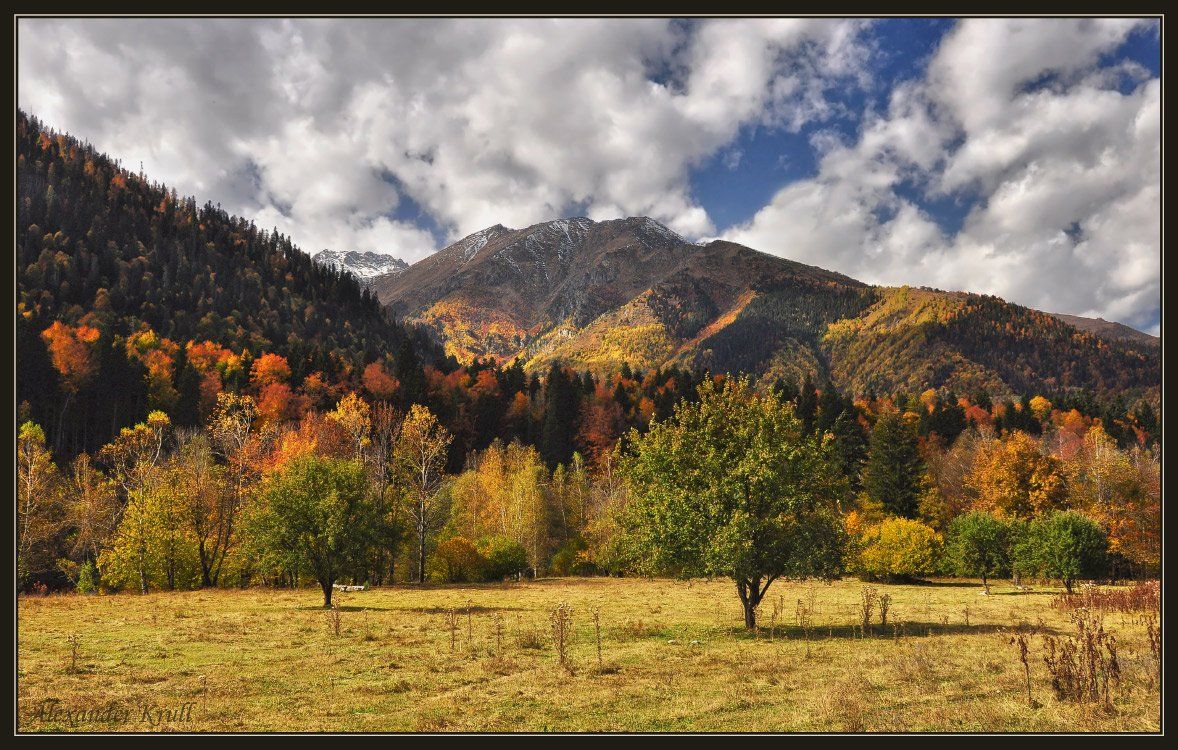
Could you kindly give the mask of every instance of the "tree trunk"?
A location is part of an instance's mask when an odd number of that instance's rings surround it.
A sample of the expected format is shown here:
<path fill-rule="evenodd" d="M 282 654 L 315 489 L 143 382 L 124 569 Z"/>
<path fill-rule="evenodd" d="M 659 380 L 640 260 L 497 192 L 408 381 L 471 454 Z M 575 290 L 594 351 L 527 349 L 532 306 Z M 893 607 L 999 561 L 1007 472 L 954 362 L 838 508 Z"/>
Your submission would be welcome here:
<path fill-rule="evenodd" d="M 988 583 L 986 574 L 984 572 L 982 576 L 984 590 L 987 595 L 991 594 L 990 593 L 990 588 Z"/>
<path fill-rule="evenodd" d="M 211 587 L 214 583 L 211 573 L 211 563 L 205 541 L 203 539 L 199 541 L 198 552 L 201 570 L 201 588 Z"/>
<path fill-rule="evenodd" d="M 755 612 L 757 606 L 746 600 L 743 604 L 744 610 L 745 628 L 751 630 L 756 630 L 756 616 Z"/>
<path fill-rule="evenodd" d="M 322 579 L 320 581 L 324 597 L 324 608 L 330 608 L 331 604 L 333 589 L 333 581 L 328 579 Z"/>
<path fill-rule="evenodd" d="M 755 580 L 751 582 L 740 580 L 736 582 L 739 597 L 743 605 L 745 625 L 747 630 L 756 630 L 756 608 L 760 600 L 760 580 Z"/>
<path fill-rule="evenodd" d="M 425 508 L 424 496 L 419 505 L 418 533 L 419 551 L 419 558 L 418 583 L 424 583 L 426 579 L 426 531 Z"/>

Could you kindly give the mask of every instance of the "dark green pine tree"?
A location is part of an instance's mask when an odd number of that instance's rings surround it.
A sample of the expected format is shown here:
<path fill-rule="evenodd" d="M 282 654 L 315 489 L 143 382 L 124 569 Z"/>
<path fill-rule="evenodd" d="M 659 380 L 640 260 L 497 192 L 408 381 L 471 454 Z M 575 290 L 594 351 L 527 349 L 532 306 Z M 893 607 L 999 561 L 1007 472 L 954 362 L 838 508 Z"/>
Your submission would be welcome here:
<path fill-rule="evenodd" d="M 923 434 L 933 433 L 939 436 L 945 446 L 951 445 L 967 426 L 964 409 L 958 403 L 956 397 L 951 394 L 945 399 L 938 398 L 931 412 L 922 410 L 921 428 Z"/>
<path fill-rule="evenodd" d="M 613 393 L 613 398 L 620 406 L 624 414 L 628 413 L 632 405 L 632 401 L 620 381 L 616 386 Z"/>
<path fill-rule="evenodd" d="M 401 391 L 401 396 L 406 406 L 424 402 L 426 386 L 424 370 L 417 354 L 415 346 L 409 337 L 405 337 L 401 342 L 395 360 L 395 375 L 400 383 Z"/>
<path fill-rule="evenodd" d="M 175 386 L 179 395 L 173 416 L 174 424 L 181 427 L 198 427 L 200 416 L 199 412 L 200 390 L 200 375 L 188 360 L 185 347 L 180 346 L 176 363 L 176 375 Z"/>
<path fill-rule="evenodd" d="M 63 398 L 59 389 L 57 372 L 53 366 L 45 344 L 36 327 L 19 314 L 16 317 L 17 336 L 16 357 L 16 399 L 18 406 L 24 407 L 24 416 L 43 426 L 51 442 L 56 435 L 54 428 Z"/>
<path fill-rule="evenodd" d="M 817 394 L 811 378 L 807 373 L 799 395 L 796 410 L 796 414 L 801 421 L 805 432 L 809 433 L 813 432 L 817 407 Z"/>
<path fill-rule="evenodd" d="M 1156 445 L 1160 440 L 1160 424 L 1152 407 L 1147 403 L 1142 403 L 1135 413 L 1135 418 L 1138 424 L 1145 434 L 1147 445 Z"/>
<path fill-rule="evenodd" d="M 772 387 L 773 393 L 784 402 L 795 402 L 798 397 L 798 391 L 795 383 L 791 380 L 778 377 L 775 381 Z"/>
<path fill-rule="evenodd" d="M 862 487 L 862 470 L 867 457 L 868 437 L 866 430 L 860 423 L 852 409 L 841 413 L 835 420 L 830 430 L 833 440 L 832 449 L 838 462 L 850 482 L 852 490 L 858 492 Z"/>
<path fill-rule="evenodd" d="M 917 434 L 898 412 L 887 412 L 878 418 L 871 435 L 867 463 L 863 473 L 863 488 L 869 498 L 891 513 L 906 518 L 916 518 L 921 488 L 923 465 L 917 449 Z"/>
<path fill-rule="evenodd" d="M 817 403 L 817 413 L 815 428 L 818 433 L 828 432 L 833 426 L 836 420 L 848 409 L 848 405 L 832 384 L 828 383 L 819 397 Z"/>
<path fill-rule="evenodd" d="M 558 364 L 552 364 L 545 385 L 545 395 L 543 420 L 541 429 L 540 450 L 542 456 L 549 465 L 566 464 L 571 460 L 573 451 L 573 440 L 576 421 L 577 403 L 575 387 L 568 374 Z"/>

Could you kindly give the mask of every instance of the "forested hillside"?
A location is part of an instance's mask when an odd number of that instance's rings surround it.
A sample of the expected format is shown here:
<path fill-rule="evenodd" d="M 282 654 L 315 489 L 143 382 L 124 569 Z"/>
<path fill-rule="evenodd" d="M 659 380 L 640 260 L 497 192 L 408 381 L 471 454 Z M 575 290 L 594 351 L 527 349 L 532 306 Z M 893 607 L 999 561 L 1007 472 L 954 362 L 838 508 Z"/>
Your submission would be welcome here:
<path fill-rule="evenodd" d="M 212 387 L 201 370 L 218 369 L 227 385 L 244 384 L 254 358 L 267 351 L 285 357 L 295 384 L 315 372 L 325 382 L 344 380 L 387 353 L 403 351 L 408 359 L 431 361 L 438 355 L 426 341 L 400 327 L 354 277 L 315 262 L 283 236 L 167 188 L 125 168 L 73 138 L 53 132 L 21 112 L 17 125 L 18 402 L 28 402 L 31 415 L 49 426 L 59 448 L 95 449 L 116 429 L 143 417 L 148 406 L 179 410 L 193 424 L 201 385 Z M 193 345 L 198 359 L 189 362 Z"/>

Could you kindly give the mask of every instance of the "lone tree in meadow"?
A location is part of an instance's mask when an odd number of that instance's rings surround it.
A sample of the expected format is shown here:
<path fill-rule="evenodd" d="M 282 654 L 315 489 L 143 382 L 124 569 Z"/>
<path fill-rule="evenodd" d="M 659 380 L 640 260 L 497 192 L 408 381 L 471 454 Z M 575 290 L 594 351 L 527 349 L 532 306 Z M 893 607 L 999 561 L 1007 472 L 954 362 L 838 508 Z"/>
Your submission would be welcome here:
<path fill-rule="evenodd" d="M 949 542 L 947 546 L 948 559 L 957 574 L 965 576 L 980 576 L 986 593 L 990 593 L 988 578 L 1010 568 L 1010 548 L 1011 530 L 1009 525 L 1003 520 L 983 511 L 972 511 L 953 519 L 948 530 Z"/>
<path fill-rule="evenodd" d="M 1057 511 L 1032 521 L 1014 549 L 1015 565 L 1022 571 L 1060 581 L 1070 595 L 1077 580 L 1100 578 L 1108 572 L 1108 533 L 1097 523 L 1076 511 Z"/>
<path fill-rule="evenodd" d="M 321 457 L 313 454 L 293 458 L 268 480 L 263 488 L 259 511 L 250 519 L 251 535 L 264 553 L 279 567 L 295 571 L 310 569 L 322 588 L 325 607 L 330 607 L 334 582 L 351 563 L 362 558 L 370 548 L 376 519 L 366 493 L 364 468 L 360 461 Z"/>
<path fill-rule="evenodd" d="M 683 575 L 729 576 L 735 581 L 747 628 L 756 628 L 755 609 L 777 578 L 831 577 L 839 573 L 844 536 L 837 503 L 848 494 L 847 482 L 822 445 L 804 431 L 791 406 L 772 394 L 757 394 L 745 378 L 717 385 L 709 381 L 699 388 L 699 403 L 680 403 L 669 420 L 654 423 L 645 435 L 631 432 L 623 467 L 631 498 L 623 519 L 635 552 L 649 570 Z"/>

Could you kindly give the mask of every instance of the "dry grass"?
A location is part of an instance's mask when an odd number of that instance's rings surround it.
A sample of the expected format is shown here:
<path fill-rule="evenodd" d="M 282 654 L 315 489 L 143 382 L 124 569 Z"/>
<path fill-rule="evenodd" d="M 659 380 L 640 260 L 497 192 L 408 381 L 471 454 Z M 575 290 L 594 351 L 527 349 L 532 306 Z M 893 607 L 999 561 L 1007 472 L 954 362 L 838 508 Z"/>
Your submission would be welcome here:
<path fill-rule="evenodd" d="M 220 590 L 168 594 L 30 597 L 19 600 L 18 701 L 20 730 L 495 731 L 515 730 L 1014 731 L 1158 731 L 1160 708 L 1148 618 L 1108 612 L 1104 626 L 1116 635 L 1122 674 L 1106 706 L 1056 700 L 1043 658 L 1045 640 L 1071 631 L 1070 613 L 1051 606 L 1056 590 L 1025 592 L 996 585 L 987 597 L 974 585 L 879 586 L 889 601 L 888 627 L 864 627 L 862 583 L 775 584 L 770 595 L 777 602 L 803 602 L 799 624 L 779 612 L 769 636 L 770 611 L 761 613 L 766 627 L 756 635 L 744 633 L 738 599 L 730 582 L 600 579 L 556 579 L 510 584 L 375 589 L 351 595 L 338 607 L 339 633 L 324 624 L 318 591 Z M 565 650 L 574 671 L 563 668 L 553 644 L 552 613 L 563 602 L 571 611 Z M 1027 635 L 1032 693 L 1028 702 L 1025 668 L 1010 637 L 1017 629 Z M 56 714 L 41 710 L 48 700 L 58 701 Z"/>

